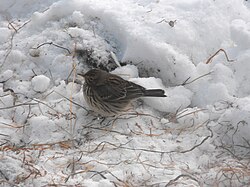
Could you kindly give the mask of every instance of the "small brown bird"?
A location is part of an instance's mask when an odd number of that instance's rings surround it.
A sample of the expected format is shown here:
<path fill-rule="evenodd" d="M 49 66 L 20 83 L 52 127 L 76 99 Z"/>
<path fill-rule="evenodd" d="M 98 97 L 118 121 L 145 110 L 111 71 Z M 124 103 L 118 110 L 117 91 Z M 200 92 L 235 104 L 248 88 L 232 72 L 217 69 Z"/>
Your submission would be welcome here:
<path fill-rule="evenodd" d="M 92 110 L 103 116 L 112 116 L 120 113 L 126 111 L 127 107 L 133 99 L 136 99 L 140 97 L 166 97 L 164 90 L 160 89 L 150 89 L 148 90 L 145 88 L 132 82 L 125 80 L 118 76 L 104 71 L 99 69 L 93 69 L 82 75 L 85 79 L 85 83 L 83 85 L 83 93 L 86 101 Z"/>

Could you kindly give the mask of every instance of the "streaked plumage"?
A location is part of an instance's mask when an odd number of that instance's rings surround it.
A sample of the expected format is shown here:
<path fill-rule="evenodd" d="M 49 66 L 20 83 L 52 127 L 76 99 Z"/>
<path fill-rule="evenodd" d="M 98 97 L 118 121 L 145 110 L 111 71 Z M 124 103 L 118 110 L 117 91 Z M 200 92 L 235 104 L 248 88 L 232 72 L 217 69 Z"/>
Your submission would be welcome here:
<path fill-rule="evenodd" d="M 132 82 L 125 80 L 118 76 L 98 69 L 92 69 L 83 75 L 85 79 L 85 82 L 83 86 L 83 91 L 85 99 L 92 110 L 103 116 L 110 116 L 126 111 L 127 107 L 133 99 L 136 99 L 140 97 L 166 97 L 164 90 L 158 89 L 152 89 L 148 90 L 145 88 Z"/>

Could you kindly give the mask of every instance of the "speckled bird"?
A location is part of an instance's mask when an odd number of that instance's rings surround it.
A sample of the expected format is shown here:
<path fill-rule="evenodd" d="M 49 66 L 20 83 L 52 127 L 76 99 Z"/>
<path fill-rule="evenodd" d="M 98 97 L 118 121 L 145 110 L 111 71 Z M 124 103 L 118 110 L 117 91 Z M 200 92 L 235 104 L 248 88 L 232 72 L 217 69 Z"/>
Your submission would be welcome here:
<path fill-rule="evenodd" d="M 119 76 L 99 69 L 93 69 L 82 75 L 85 79 L 83 86 L 83 93 L 86 101 L 92 110 L 99 114 L 103 116 L 113 116 L 128 110 L 128 107 L 132 100 L 142 97 L 166 97 L 164 90 L 160 89 L 147 89 L 139 85 L 129 81 L 125 80 Z"/>

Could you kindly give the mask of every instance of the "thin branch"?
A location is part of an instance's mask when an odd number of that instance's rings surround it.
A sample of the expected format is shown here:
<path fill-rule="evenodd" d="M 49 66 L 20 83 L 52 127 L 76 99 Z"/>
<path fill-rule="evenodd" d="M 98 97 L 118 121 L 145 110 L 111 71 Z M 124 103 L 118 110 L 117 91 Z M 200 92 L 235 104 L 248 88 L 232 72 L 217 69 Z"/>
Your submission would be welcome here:
<path fill-rule="evenodd" d="M 2 67 L 5 63 L 12 50 L 13 45 L 13 41 L 14 37 L 18 32 L 21 28 L 22 28 L 31 21 L 29 20 L 27 21 L 22 25 L 18 28 L 17 29 L 13 26 L 12 22 L 9 21 L 8 28 L 12 28 L 14 30 L 14 34 L 13 32 L 10 39 L 10 45 L 8 50 L 4 58 L 3 62 L 0 67 Z"/>
<path fill-rule="evenodd" d="M 177 114 L 176 119 L 176 120 L 189 115 L 192 114 L 198 113 L 199 112 L 209 110 L 207 109 L 200 109 L 198 110 L 186 113 L 184 115 L 178 116 L 181 114 Z"/>
<path fill-rule="evenodd" d="M 203 77 L 210 75 L 213 71 L 210 72 L 205 74 L 198 77 L 194 79 L 189 82 L 186 82 L 191 78 L 189 77 L 181 84 L 182 86 L 193 83 L 195 81 Z"/>
<path fill-rule="evenodd" d="M 185 174 L 182 174 L 173 179 L 168 182 L 165 186 L 166 187 L 170 186 L 171 185 L 175 182 L 181 178 L 185 178 L 183 177 L 190 178 L 192 180 L 193 180 L 199 184 L 199 181 L 195 178 L 189 175 Z"/>
<path fill-rule="evenodd" d="M 11 106 L 7 107 L 0 108 L 0 110 L 4 110 L 18 107 L 28 105 L 28 106 L 32 105 L 36 105 L 39 103 L 30 103 L 26 102 L 28 103 L 24 103 Z"/>
<path fill-rule="evenodd" d="M 52 42 L 47 42 L 43 43 L 34 48 L 31 49 L 37 49 L 45 45 L 52 45 L 59 48 L 66 50 L 69 54 L 71 54 L 70 50 L 66 48 Z"/>
<path fill-rule="evenodd" d="M 10 30 L 12 28 L 15 32 L 16 34 L 18 30 L 14 27 L 12 23 L 14 22 L 9 22 L 8 27 Z M 10 29 L 10 27 L 11 27 L 11 28 Z"/>
<path fill-rule="evenodd" d="M 86 109 L 86 108 L 79 104 L 69 99 L 58 92 L 57 91 L 53 91 L 64 98 L 69 101 L 78 106 L 82 108 L 86 111 L 88 112 L 90 111 Z"/>
<path fill-rule="evenodd" d="M 169 24 L 169 26 L 174 27 L 175 23 L 176 25 L 177 20 L 171 21 L 173 20 L 167 21 L 165 18 L 160 21 L 155 23 L 158 24 L 164 22 Z"/>
<path fill-rule="evenodd" d="M 9 179 L 0 169 L 0 175 L 7 181 L 9 181 Z"/>
<path fill-rule="evenodd" d="M 224 54 L 228 62 L 232 62 L 235 60 L 231 60 L 229 59 L 227 54 L 225 50 L 223 49 L 219 49 L 219 50 L 215 52 L 216 53 L 211 56 L 211 58 L 210 56 L 206 62 L 206 64 L 207 64 L 211 63 L 212 59 L 220 52 L 222 51 Z"/>
<path fill-rule="evenodd" d="M 208 139 L 213 137 L 213 133 L 211 129 L 207 126 L 208 130 L 210 131 L 210 135 L 206 137 L 198 144 L 189 149 L 184 151 L 180 151 L 180 153 L 185 153 L 190 152 L 201 145 L 207 140 L 208 140 Z M 208 124 L 208 121 L 207 122 Z"/>

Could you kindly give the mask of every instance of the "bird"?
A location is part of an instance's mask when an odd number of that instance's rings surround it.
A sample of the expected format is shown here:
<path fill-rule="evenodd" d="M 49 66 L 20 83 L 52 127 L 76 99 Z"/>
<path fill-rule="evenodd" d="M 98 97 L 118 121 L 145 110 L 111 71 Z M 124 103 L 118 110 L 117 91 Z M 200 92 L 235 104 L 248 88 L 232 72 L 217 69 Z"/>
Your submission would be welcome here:
<path fill-rule="evenodd" d="M 116 115 L 127 111 L 131 101 L 141 97 L 166 97 L 164 90 L 160 89 L 147 89 L 137 84 L 130 81 L 125 80 L 118 75 L 112 74 L 100 69 L 92 69 L 84 74 L 78 74 L 84 77 L 85 81 L 83 85 L 83 94 L 85 99 L 91 110 L 102 116 L 116 116 Z"/>

